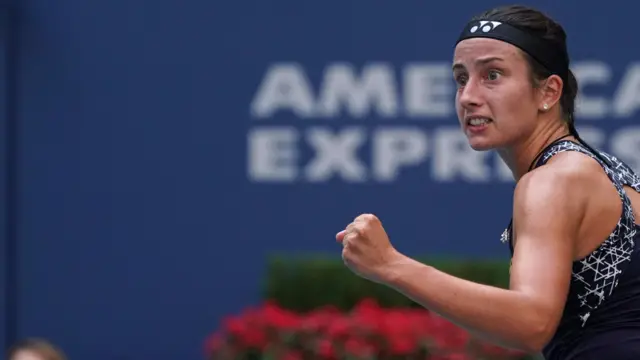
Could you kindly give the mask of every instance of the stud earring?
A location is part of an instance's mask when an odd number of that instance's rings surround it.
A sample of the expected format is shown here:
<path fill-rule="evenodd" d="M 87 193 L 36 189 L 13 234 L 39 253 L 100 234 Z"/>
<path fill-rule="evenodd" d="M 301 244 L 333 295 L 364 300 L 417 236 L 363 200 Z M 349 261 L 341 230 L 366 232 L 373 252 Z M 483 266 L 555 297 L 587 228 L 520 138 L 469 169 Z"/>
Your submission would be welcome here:
<path fill-rule="evenodd" d="M 549 107 L 548 104 L 544 104 L 543 107 L 543 108 L 545 111 L 548 110 Z"/>

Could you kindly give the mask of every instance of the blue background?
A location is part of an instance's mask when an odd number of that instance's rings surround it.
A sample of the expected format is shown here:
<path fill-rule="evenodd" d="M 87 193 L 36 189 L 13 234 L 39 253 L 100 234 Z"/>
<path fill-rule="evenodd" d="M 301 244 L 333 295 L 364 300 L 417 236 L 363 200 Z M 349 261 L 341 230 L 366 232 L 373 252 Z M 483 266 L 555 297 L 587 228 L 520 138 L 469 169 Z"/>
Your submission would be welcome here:
<path fill-rule="evenodd" d="M 397 72 L 397 87 L 402 88 L 402 68 L 413 62 L 449 64 L 457 35 L 470 16 L 502 2 L 461 0 L 453 2 L 403 1 L 257 1 L 154 0 L 67 1 L 22 0 L 0 9 L 0 110 L 0 186 L 1 265 L 3 345 L 19 336 L 44 336 L 61 345 L 73 359 L 201 359 L 203 339 L 216 328 L 223 316 L 258 302 L 268 253 L 339 255 L 333 235 L 360 213 L 375 212 L 383 221 L 396 246 L 405 253 L 480 258 L 507 258 L 507 249 L 497 240 L 510 217 L 512 183 L 505 181 L 476 182 L 459 178 L 438 182 L 428 159 L 423 165 L 405 168 L 396 181 L 352 183 L 337 177 L 321 182 L 252 182 L 247 175 L 248 133 L 257 126 L 289 126 L 301 134 L 316 127 L 338 130 L 360 125 L 368 132 L 382 127 L 413 126 L 429 134 L 458 125 L 454 116 L 414 118 L 402 114 L 385 118 L 372 113 L 356 118 L 343 109 L 338 116 L 302 118 L 289 111 L 280 111 L 266 119 L 253 118 L 250 107 L 271 65 L 295 63 L 303 69 L 314 92 L 318 93 L 326 67 L 345 62 L 358 72 L 370 63 L 386 63 Z M 589 95 L 613 98 L 630 64 L 640 61 L 635 24 L 640 3 L 585 1 L 528 1 L 551 14 L 566 27 L 573 61 L 602 61 L 613 72 L 609 82 L 583 89 Z M 611 113 L 578 122 L 595 128 L 607 138 L 620 129 L 637 130 L 638 113 L 617 117 Z M 308 143 L 300 142 L 301 163 L 309 162 L 313 152 Z M 369 139 L 360 154 L 365 164 L 369 164 Z M 496 161 L 489 162 L 494 175 Z"/>

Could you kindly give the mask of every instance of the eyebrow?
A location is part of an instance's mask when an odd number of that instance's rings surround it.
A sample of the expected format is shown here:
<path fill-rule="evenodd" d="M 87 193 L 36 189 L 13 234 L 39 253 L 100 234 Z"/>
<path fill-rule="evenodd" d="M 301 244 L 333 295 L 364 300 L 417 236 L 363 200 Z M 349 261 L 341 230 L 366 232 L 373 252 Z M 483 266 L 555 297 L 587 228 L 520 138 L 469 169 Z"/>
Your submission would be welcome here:
<path fill-rule="evenodd" d="M 485 65 L 491 62 L 496 61 L 504 61 L 504 59 L 500 57 L 494 56 L 489 56 L 491 57 L 480 58 L 475 60 L 474 63 L 476 66 L 481 65 Z M 466 68 L 461 63 L 457 63 L 453 65 L 452 70 L 462 69 Z"/>

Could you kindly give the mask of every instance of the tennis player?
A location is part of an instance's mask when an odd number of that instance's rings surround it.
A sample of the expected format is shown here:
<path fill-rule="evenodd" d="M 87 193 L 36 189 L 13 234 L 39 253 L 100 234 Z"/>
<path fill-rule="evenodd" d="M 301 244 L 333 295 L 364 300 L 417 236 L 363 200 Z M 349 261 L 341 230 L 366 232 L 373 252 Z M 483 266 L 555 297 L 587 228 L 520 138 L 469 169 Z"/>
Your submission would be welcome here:
<path fill-rule="evenodd" d="M 541 351 L 547 360 L 633 360 L 640 359 L 640 227 L 640 178 L 623 162 L 606 153 L 595 150 L 580 138 L 574 126 L 574 104 L 578 84 L 570 69 L 565 30 L 559 24 L 539 11 L 521 6 L 508 6 L 490 10 L 472 19 L 464 28 L 456 44 L 453 62 L 453 76 L 457 84 L 456 107 L 459 121 L 471 147 L 477 151 L 497 150 L 517 181 L 514 193 L 512 221 L 501 237 L 512 252 L 509 289 L 503 289 L 475 283 L 451 276 L 399 253 L 392 245 L 378 218 L 370 214 L 360 215 L 335 237 L 343 246 L 342 256 L 346 265 L 360 276 L 389 286 L 480 337 L 500 345 L 533 353 Z M 428 244 L 428 233 L 415 235 Z M 458 221 L 463 225 L 465 220 L 463 212 Z"/>

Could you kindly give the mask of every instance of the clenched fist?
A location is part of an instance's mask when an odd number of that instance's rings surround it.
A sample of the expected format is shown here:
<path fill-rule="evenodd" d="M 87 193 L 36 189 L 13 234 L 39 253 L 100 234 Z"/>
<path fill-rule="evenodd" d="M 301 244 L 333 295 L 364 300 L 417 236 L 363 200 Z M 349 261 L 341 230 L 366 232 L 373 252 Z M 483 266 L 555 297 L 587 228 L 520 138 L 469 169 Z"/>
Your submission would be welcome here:
<path fill-rule="evenodd" d="M 344 262 L 353 272 L 362 277 L 378 283 L 384 283 L 386 277 L 388 277 L 389 266 L 400 256 L 391 244 L 389 239 L 380 221 L 376 216 L 369 214 L 363 214 L 358 217 L 342 231 L 337 234 L 335 239 L 343 245 L 342 257 Z"/>

